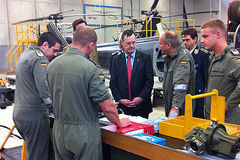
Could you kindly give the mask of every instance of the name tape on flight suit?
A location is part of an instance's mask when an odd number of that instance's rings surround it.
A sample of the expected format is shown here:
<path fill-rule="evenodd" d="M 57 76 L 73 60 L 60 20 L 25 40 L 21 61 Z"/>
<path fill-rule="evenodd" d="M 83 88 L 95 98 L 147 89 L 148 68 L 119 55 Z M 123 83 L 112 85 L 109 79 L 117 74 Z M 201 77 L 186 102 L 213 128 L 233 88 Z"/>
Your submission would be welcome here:
<path fill-rule="evenodd" d="M 174 90 L 187 90 L 187 84 L 177 84 L 175 85 L 174 86 Z"/>
<path fill-rule="evenodd" d="M 222 68 L 212 68 L 212 72 L 215 72 L 224 73 L 225 70 Z"/>

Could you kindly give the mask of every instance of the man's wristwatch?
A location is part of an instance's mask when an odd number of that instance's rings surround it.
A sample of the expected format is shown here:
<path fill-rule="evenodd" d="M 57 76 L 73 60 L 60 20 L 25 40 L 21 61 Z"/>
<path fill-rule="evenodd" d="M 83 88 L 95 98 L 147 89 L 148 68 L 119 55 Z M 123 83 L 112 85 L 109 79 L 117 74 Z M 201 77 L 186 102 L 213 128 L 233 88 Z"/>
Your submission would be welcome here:
<path fill-rule="evenodd" d="M 177 110 L 179 110 L 179 108 L 175 106 L 173 106 L 171 107 Z"/>

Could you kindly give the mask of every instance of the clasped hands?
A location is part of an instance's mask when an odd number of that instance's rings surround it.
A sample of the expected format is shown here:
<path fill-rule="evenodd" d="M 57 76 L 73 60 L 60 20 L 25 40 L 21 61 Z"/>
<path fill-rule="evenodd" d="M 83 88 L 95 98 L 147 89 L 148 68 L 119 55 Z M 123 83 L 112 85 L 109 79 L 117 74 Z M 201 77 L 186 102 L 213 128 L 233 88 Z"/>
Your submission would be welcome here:
<path fill-rule="evenodd" d="M 132 101 L 128 99 L 122 99 L 120 102 L 121 104 L 127 107 L 135 107 L 143 101 L 142 98 L 138 97 L 135 97 Z"/>

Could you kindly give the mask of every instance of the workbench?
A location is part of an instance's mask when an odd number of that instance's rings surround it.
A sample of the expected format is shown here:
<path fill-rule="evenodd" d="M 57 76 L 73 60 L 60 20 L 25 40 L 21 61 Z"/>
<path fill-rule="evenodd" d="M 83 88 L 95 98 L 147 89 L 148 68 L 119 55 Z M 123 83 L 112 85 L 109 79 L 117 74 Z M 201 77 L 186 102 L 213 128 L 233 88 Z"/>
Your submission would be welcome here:
<path fill-rule="evenodd" d="M 114 132 L 103 129 L 101 129 L 102 134 L 103 148 L 104 160 L 112 160 L 110 159 L 119 160 L 142 160 L 146 159 L 157 160 L 202 160 L 203 158 L 190 154 L 185 153 L 178 150 L 176 149 L 183 149 L 184 141 L 182 140 L 177 139 L 161 135 L 157 135 L 160 137 L 166 139 L 166 146 L 163 146 L 148 142 L 135 138 L 129 136 Z"/>

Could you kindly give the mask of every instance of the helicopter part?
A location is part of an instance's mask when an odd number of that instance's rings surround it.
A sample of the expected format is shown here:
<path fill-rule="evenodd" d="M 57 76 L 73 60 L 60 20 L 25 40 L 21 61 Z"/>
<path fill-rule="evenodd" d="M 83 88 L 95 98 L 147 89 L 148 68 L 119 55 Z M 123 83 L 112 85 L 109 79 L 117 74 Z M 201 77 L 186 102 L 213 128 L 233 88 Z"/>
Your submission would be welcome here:
<path fill-rule="evenodd" d="M 225 127 L 223 124 L 219 124 L 215 121 L 212 121 L 210 126 L 209 126 L 205 129 L 199 128 L 201 127 L 196 127 L 190 132 L 186 135 L 185 134 L 186 142 L 184 148 L 193 152 L 197 154 L 202 154 L 205 152 L 215 155 L 219 153 L 229 157 L 231 158 L 235 158 L 236 154 L 236 153 L 240 151 L 240 138 L 228 135 Z"/>
<path fill-rule="evenodd" d="M 145 11 L 141 11 L 141 14 L 146 15 L 148 18 L 148 20 L 155 19 L 150 17 L 154 17 L 154 16 L 151 15 L 155 14 L 156 18 L 157 19 L 159 19 L 158 21 L 158 22 L 162 21 L 160 19 L 167 18 L 182 16 L 187 15 L 203 14 L 207 13 L 218 14 L 219 11 L 207 11 L 197 12 L 185 13 L 170 15 L 166 16 L 162 16 L 158 14 L 155 13 L 159 13 L 156 11 L 151 11 L 153 12 Z M 95 26 L 94 30 L 99 29 L 107 28 L 112 27 L 123 26 L 127 24 L 128 23 L 123 23 L 116 25 L 116 24 L 104 26 L 96 27 Z M 129 19 L 131 20 L 128 20 L 135 24 L 142 24 L 144 26 L 143 24 L 147 25 L 146 24 L 146 19 L 144 20 Z M 199 26 L 188 26 L 191 27 L 201 27 Z M 138 36 L 142 38 L 145 36 L 143 35 L 142 36 Z M 179 26 L 179 28 L 183 28 L 185 27 Z M 152 25 L 154 28 L 153 22 Z M 168 26 L 165 27 L 168 28 Z M 150 26 L 149 23 L 148 25 Z M 166 25 L 165 23 L 164 25 Z M 157 22 L 156 23 L 157 25 Z"/>
<path fill-rule="evenodd" d="M 130 0 L 131 8 L 131 19 L 133 16 L 133 7 L 132 0 Z"/>
<path fill-rule="evenodd" d="M 228 11 L 227 29 L 227 31 L 226 35 L 228 44 L 233 43 L 234 43 L 234 47 L 239 50 L 240 48 L 240 37 L 239 39 L 240 33 L 239 29 L 240 19 L 240 1 L 235 0 L 229 4 Z"/>
<path fill-rule="evenodd" d="M 55 21 L 55 25 L 59 19 L 60 20 L 61 20 L 65 17 L 61 14 L 65 13 L 75 11 L 73 10 L 68 10 L 70 11 L 61 12 L 54 14 L 50 14 L 49 16 L 37 18 L 30 19 L 22 21 L 20 21 L 12 24 L 14 25 L 26 22 L 40 21 L 45 20 L 54 20 Z"/>
<path fill-rule="evenodd" d="M 154 0 L 154 1 L 151 7 L 150 11 L 153 11 L 156 7 L 159 1 L 160 0 Z"/>
<path fill-rule="evenodd" d="M 159 46 L 159 42 L 156 42 L 155 46 L 154 44 L 153 57 L 153 68 L 155 72 L 157 77 L 159 77 L 159 81 L 162 82 L 163 82 L 164 74 L 164 59 L 162 58 L 162 54 L 161 50 Z"/>
<path fill-rule="evenodd" d="M 234 33 L 237 29 L 240 23 L 240 1 L 235 0 L 233 1 L 229 4 L 228 11 L 227 29 L 226 38 L 227 36 L 227 41 L 230 43 L 234 41 L 233 38 L 234 36 L 233 37 L 229 36 L 229 34 L 232 35 L 232 34 L 234 35 Z"/>
<path fill-rule="evenodd" d="M 13 23 L 13 25 L 14 25 L 27 22 L 39 21 L 48 20 L 53 20 L 56 26 L 57 26 L 58 21 L 63 19 L 65 18 L 79 16 L 86 16 L 90 17 L 103 16 L 121 16 L 125 17 L 132 18 L 131 16 L 122 15 L 114 14 L 74 14 L 62 15 L 65 13 L 75 11 L 73 10 L 68 10 L 70 11 L 55 13 L 57 14 L 51 14 L 48 16 L 37 18 L 29 19 Z"/>
<path fill-rule="evenodd" d="M 68 45 L 67 41 L 63 38 L 61 34 L 55 25 L 51 22 L 50 21 L 47 25 L 47 29 L 50 33 L 51 32 L 60 40 L 61 44 L 59 45 L 61 45 L 60 52 L 62 51 L 64 47 Z"/>
<path fill-rule="evenodd" d="M 78 16 L 86 16 L 90 17 L 103 16 L 121 16 L 126 17 L 131 19 L 131 16 L 126 15 L 114 14 L 68 14 L 70 15 L 65 15 L 63 16 L 64 18 Z"/>
<path fill-rule="evenodd" d="M 229 4 L 228 11 L 227 29 L 227 32 L 235 32 L 240 22 L 240 1 L 235 0 L 233 1 Z"/>
<path fill-rule="evenodd" d="M 230 3 L 228 10 L 228 12 L 229 20 L 233 22 L 237 22 L 240 23 L 240 1 L 238 1 L 234 0 L 234 1 Z"/>
<path fill-rule="evenodd" d="M 183 19 L 187 19 L 187 16 L 185 6 L 185 0 L 183 0 L 183 11 L 184 15 L 183 13 Z M 185 27 L 185 24 L 187 29 L 189 27 L 188 22 L 189 21 L 185 21 L 183 24 L 183 27 Z"/>
<path fill-rule="evenodd" d="M 238 50 L 239 52 L 240 50 L 240 26 L 239 24 L 235 32 L 234 36 L 234 40 L 233 45 L 234 43 L 234 48 Z"/>
<path fill-rule="evenodd" d="M 187 15 L 203 14 L 207 13 L 218 14 L 219 11 L 203 11 L 199 12 L 192 12 L 184 14 L 185 13 L 180 14 L 176 14 L 165 16 L 161 16 L 161 18 L 168 18 L 180 16 Z"/>
<path fill-rule="evenodd" d="M 152 11 L 152 13 L 150 17 L 144 21 L 143 25 L 141 31 L 142 29 L 142 31 L 139 36 L 141 38 L 148 37 L 148 35 L 149 35 L 153 36 L 155 33 L 157 29 L 156 24 L 160 23 L 161 19 L 159 18 L 152 18 L 155 17 L 161 17 L 159 16 L 157 11 Z M 150 31 L 147 31 L 146 33 L 146 30 L 152 30 Z M 156 30 L 152 32 L 151 32 L 153 30 Z M 147 28 L 145 27 L 147 26 Z M 146 24 L 147 22 L 147 25 Z"/>

